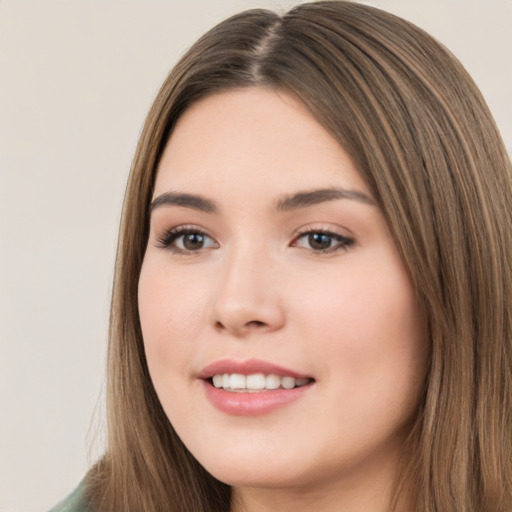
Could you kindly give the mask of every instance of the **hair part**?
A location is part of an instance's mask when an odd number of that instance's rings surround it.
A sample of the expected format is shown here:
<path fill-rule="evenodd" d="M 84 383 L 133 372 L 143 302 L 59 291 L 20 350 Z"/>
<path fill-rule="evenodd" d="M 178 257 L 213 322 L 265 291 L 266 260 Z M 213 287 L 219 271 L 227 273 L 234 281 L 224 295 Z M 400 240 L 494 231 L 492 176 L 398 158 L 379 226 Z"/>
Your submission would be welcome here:
<path fill-rule="evenodd" d="M 200 39 L 176 65 L 160 90 L 146 120 L 135 155 L 125 197 L 118 246 L 110 320 L 107 399 L 109 444 L 104 458 L 89 472 L 87 483 L 92 502 L 100 512 L 229 511 L 230 489 L 205 471 L 183 445 L 165 415 L 152 384 L 146 363 L 137 305 L 137 286 L 149 232 L 148 213 L 159 159 L 178 118 L 193 103 L 214 93 L 242 87 L 267 87 L 295 94 L 350 155 L 385 217 L 416 290 L 430 346 L 429 372 L 404 454 L 392 510 L 402 493 L 414 492 L 417 510 L 428 512 L 504 512 L 512 509 L 512 317 L 507 309 L 512 303 L 512 174 L 509 159 L 484 99 L 460 63 L 441 45 L 412 24 L 378 9 L 343 1 L 323 1 L 298 6 L 282 16 L 263 10 L 249 10 L 222 22 Z"/>

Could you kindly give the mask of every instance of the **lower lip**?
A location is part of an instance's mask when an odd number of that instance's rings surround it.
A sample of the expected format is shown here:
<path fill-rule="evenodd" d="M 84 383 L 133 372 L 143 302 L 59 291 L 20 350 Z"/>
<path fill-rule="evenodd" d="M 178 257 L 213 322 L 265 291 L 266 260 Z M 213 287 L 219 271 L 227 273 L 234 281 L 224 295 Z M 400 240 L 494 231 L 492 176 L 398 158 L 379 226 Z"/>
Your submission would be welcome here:
<path fill-rule="evenodd" d="M 227 414 L 241 416 L 253 416 L 267 414 L 287 405 L 301 398 L 311 387 L 313 383 L 291 389 L 281 389 L 251 393 L 225 391 L 224 389 L 215 387 L 208 381 L 202 380 L 207 397 L 214 406 L 221 411 Z"/>

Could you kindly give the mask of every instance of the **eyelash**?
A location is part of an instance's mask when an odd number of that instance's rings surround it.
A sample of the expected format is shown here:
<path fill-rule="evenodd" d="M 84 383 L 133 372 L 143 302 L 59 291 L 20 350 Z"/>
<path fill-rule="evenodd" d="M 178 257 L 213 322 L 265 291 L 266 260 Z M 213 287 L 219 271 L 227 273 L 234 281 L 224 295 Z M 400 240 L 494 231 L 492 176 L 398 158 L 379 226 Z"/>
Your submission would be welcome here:
<path fill-rule="evenodd" d="M 196 250 L 186 249 L 178 247 L 175 244 L 178 239 L 187 235 L 197 235 L 205 239 L 210 239 L 218 248 L 218 244 L 212 238 L 199 228 L 192 226 L 182 226 L 168 230 L 162 234 L 158 239 L 158 248 L 166 249 L 176 254 L 189 255 L 200 252 L 205 249 L 209 249 L 213 247 L 201 247 Z M 313 254 L 320 255 L 329 255 L 341 251 L 345 251 L 355 244 L 355 240 L 333 232 L 329 230 L 310 228 L 304 228 L 295 237 L 291 244 L 294 248 L 298 246 L 297 242 L 304 238 L 316 235 L 320 235 L 333 240 L 334 245 L 324 249 L 315 249 L 311 247 L 305 247 L 303 248 Z"/>
<path fill-rule="evenodd" d="M 204 238 L 213 239 L 203 231 L 194 226 L 182 226 L 168 230 L 162 234 L 158 239 L 159 248 L 167 249 L 176 254 L 188 255 L 195 252 L 199 253 L 204 247 L 196 251 L 192 250 L 183 249 L 176 246 L 175 243 L 179 238 L 188 235 L 198 235 Z"/>
<path fill-rule="evenodd" d="M 322 229 L 307 227 L 302 229 L 294 239 L 291 246 L 297 246 L 297 241 L 303 238 L 306 238 L 315 235 L 319 235 L 333 239 L 333 245 L 325 249 L 304 248 L 313 254 L 320 255 L 329 255 L 341 251 L 345 251 L 355 244 L 354 238 L 350 238 L 331 231 L 327 229 Z"/>

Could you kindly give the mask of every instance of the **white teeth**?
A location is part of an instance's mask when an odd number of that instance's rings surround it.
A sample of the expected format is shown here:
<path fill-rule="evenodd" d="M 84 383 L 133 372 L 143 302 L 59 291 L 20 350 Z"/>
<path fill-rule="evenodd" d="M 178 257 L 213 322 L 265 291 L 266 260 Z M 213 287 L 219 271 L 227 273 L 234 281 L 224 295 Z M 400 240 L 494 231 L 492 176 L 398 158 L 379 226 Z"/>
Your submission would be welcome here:
<path fill-rule="evenodd" d="M 247 389 L 260 390 L 265 388 L 266 386 L 266 379 L 264 374 L 251 374 L 253 375 L 248 375 L 246 379 L 246 385 Z"/>
<path fill-rule="evenodd" d="M 270 374 L 272 375 L 270 375 L 266 376 L 266 388 L 271 390 L 273 389 L 277 389 L 279 388 L 281 384 L 281 380 L 279 376 Z"/>
<path fill-rule="evenodd" d="M 231 374 L 231 375 L 229 379 L 229 387 L 232 389 L 242 389 L 246 388 L 246 376 L 241 374 Z"/>
<path fill-rule="evenodd" d="M 295 387 L 296 379 L 293 377 L 282 377 L 281 380 L 281 384 L 283 388 L 287 389 L 291 389 Z"/>
<path fill-rule="evenodd" d="M 280 377 L 274 374 L 265 375 L 261 373 L 248 375 L 238 374 L 220 374 L 214 375 L 212 379 L 214 387 L 218 388 L 222 388 L 229 391 L 244 391 L 253 392 L 280 389 L 278 388 L 289 389 L 303 386 L 309 383 L 311 379 L 305 378 L 297 379 L 293 377 L 289 376 Z"/>

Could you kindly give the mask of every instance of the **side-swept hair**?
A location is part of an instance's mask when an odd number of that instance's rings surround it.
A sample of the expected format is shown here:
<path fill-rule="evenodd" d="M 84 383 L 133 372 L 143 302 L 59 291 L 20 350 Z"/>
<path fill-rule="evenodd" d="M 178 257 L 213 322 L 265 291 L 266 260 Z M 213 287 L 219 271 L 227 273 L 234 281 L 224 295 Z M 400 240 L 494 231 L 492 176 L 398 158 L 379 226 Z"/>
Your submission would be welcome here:
<path fill-rule="evenodd" d="M 282 16 L 263 10 L 246 11 L 221 23 L 200 39 L 177 64 L 163 85 L 149 113 L 140 138 L 126 190 L 117 255 L 111 314 L 108 369 L 108 447 L 105 455 L 87 476 L 88 491 L 97 512 L 229 511 L 231 489 L 208 474 L 182 444 L 165 415 L 153 387 L 146 364 L 137 305 L 137 287 L 149 230 L 148 209 L 160 156 L 178 118 L 193 102 L 219 91 L 254 86 L 284 90 L 296 96 L 349 153 L 385 217 L 416 291 L 430 344 L 429 369 L 421 402 L 404 453 L 399 489 L 413 490 L 418 503 L 414 510 L 426 512 L 511 512 L 512 504 L 512 167 L 494 122 L 479 91 L 459 62 L 441 45 L 412 24 L 374 8 L 342 1 L 322 1 L 298 6 Z"/>

